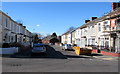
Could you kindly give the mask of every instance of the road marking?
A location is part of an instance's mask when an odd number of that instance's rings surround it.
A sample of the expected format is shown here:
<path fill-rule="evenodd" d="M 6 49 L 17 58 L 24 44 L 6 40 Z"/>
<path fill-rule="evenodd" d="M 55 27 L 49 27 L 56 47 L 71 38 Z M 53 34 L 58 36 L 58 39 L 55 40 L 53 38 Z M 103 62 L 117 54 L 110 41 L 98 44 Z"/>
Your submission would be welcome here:
<path fill-rule="evenodd" d="M 100 59 L 107 60 L 114 60 L 114 58 L 102 58 Z"/>
<path fill-rule="evenodd" d="M 92 60 L 94 59 L 90 59 L 88 60 Z"/>
<path fill-rule="evenodd" d="M 94 56 L 94 58 L 105 60 L 117 60 L 117 58 L 113 58 L 109 57 L 111 58 L 107 57 L 98 57 Z"/>

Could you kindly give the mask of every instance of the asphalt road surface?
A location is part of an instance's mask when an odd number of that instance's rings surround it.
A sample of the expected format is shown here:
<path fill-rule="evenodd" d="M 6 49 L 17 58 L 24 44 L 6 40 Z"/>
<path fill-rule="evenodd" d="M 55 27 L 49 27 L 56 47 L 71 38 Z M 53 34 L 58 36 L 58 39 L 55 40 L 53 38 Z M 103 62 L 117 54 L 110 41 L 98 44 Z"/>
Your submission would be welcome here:
<path fill-rule="evenodd" d="M 79 55 L 79 56 L 75 54 L 75 52 L 71 50 L 70 51 L 66 51 L 62 50 L 63 49 L 59 46 L 53 45 L 55 46 L 46 46 L 47 50 L 47 54 L 46 56 L 42 55 L 39 55 L 31 56 L 29 51 L 22 54 L 15 55 L 10 57 L 3 57 L 2 60 L 2 71 L 5 72 L 118 72 L 118 60 L 116 59 L 107 60 L 98 58 L 95 58 L 100 56 L 105 57 L 102 55 L 95 55 L 97 54 L 90 55 L 86 56 L 88 55 Z"/>

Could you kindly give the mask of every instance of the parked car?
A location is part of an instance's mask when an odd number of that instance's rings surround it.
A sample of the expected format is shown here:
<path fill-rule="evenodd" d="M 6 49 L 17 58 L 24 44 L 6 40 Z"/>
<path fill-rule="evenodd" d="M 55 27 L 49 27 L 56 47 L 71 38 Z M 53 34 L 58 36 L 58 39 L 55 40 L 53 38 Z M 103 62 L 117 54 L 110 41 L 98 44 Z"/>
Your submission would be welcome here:
<path fill-rule="evenodd" d="M 46 49 L 45 44 L 38 43 L 40 44 L 33 44 L 32 55 L 35 54 L 42 54 L 46 55 Z"/>
<path fill-rule="evenodd" d="M 72 49 L 72 45 L 70 44 L 63 44 L 62 49 L 66 51 L 67 50 Z"/>

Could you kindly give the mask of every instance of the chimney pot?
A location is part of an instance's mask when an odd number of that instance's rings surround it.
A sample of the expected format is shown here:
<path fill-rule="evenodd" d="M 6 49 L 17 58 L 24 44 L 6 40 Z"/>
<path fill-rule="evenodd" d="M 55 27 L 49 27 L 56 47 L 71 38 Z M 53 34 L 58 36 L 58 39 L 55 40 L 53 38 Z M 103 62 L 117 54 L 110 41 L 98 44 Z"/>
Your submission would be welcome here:
<path fill-rule="evenodd" d="M 91 17 L 92 21 L 98 18 L 96 17 L 92 17 L 92 19 Z"/>
<path fill-rule="evenodd" d="M 85 24 L 86 23 L 90 22 L 90 20 L 85 20 Z"/>

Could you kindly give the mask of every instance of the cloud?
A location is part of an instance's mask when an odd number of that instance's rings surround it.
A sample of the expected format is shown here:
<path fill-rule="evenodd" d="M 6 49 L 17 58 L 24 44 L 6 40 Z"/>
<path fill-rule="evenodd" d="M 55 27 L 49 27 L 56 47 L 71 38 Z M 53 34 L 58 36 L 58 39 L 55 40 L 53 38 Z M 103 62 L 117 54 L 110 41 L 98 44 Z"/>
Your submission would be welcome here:
<path fill-rule="evenodd" d="M 39 27 L 41 25 L 38 24 L 35 26 Z"/>

